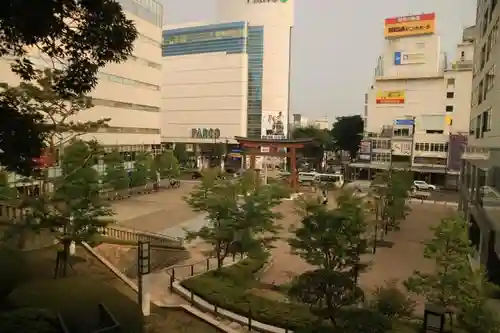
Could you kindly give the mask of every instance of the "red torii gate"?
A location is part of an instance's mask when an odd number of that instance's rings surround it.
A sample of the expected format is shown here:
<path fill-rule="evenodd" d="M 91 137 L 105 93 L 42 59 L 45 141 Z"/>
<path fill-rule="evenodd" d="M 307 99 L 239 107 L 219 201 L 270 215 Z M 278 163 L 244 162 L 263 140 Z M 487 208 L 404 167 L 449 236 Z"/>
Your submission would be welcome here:
<path fill-rule="evenodd" d="M 302 148 L 307 144 L 312 143 L 313 139 L 306 138 L 302 139 L 254 139 L 236 136 L 235 139 L 240 145 L 242 152 L 246 164 L 246 155 L 250 156 L 250 169 L 254 170 L 255 168 L 256 156 L 290 157 L 291 165 L 291 174 L 289 178 L 289 181 L 291 188 L 298 192 L 298 186 L 297 159 L 296 150 Z M 269 148 L 269 152 L 262 152 L 262 147 Z M 286 148 L 287 152 L 279 152 L 284 148 Z"/>

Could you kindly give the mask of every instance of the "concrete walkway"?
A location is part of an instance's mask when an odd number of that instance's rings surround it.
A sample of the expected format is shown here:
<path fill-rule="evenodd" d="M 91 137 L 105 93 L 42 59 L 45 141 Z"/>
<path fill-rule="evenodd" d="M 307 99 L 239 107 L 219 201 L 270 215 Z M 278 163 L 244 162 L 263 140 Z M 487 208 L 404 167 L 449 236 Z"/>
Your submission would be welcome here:
<path fill-rule="evenodd" d="M 165 229 L 157 233 L 166 235 L 172 237 L 176 237 L 185 238 L 186 234 L 185 230 L 193 231 L 197 231 L 199 230 L 208 223 L 207 218 L 206 220 L 206 215 L 202 214 L 193 218 L 174 226 Z"/>

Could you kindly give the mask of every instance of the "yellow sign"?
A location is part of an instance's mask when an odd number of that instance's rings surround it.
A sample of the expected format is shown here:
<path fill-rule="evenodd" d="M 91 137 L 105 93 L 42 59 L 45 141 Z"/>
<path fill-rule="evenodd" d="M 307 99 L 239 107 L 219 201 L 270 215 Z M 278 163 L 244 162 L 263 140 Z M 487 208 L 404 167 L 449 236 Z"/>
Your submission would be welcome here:
<path fill-rule="evenodd" d="M 376 104 L 404 104 L 405 102 L 405 91 L 378 91 L 376 97 Z"/>
<path fill-rule="evenodd" d="M 427 14 L 414 15 L 412 16 L 396 17 L 385 19 L 384 34 L 386 38 L 396 38 L 431 34 L 435 33 L 436 24 L 435 21 L 435 13 L 429 13 Z"/>

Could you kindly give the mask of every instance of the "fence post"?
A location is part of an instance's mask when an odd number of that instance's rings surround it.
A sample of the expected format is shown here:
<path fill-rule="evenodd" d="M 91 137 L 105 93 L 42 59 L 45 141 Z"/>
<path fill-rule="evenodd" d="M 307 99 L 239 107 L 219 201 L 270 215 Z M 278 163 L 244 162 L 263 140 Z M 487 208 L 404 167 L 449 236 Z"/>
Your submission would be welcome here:
<path fill-rule="evenodd" d="M 194 265 L 195 264 L 191 265 L 191 276 L 195 275 L 194 274 Z"/>
<path fill-rule="evenodd" d="M 172 280 L 175 280 L 175 268 L 172 268 L 172 274 L 171 277 L 172 275 Z"/>
<path fill-rule="evenodd" d="M 170 288 L 172 292 L 173 290 L 174 276 L 172 275 L 170 275 Z"/>
<path fill-rule="evenodd" d="M 192 290 L 190 296 L 190 301 L 193 306 L 194 304 L 194 293 Z"/>
<path fill-rule="evenodd" d="M 251 309 L 249 309 L 248 318 L 248 330 L 251 331 L 252 327 L 252 313 Z"/>
<path fill-rule="evenodd" d="M 214 305 L 214 311 L 217 315 L 218 311 L 218 306 L 216 305 Z"/>
<path fill-rule="evenodd" d="M 206 261 L 206 270 L 209 271 L 210 269 L 210 261 L 209 260 L 211 259 L 207 258 Z"/>

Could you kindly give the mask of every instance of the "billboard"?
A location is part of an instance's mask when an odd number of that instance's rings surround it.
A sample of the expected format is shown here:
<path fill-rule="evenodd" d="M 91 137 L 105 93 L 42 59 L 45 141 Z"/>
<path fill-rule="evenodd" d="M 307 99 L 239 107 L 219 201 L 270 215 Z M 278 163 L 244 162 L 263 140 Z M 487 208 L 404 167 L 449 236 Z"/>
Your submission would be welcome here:
<path fill-rule="evenodd" d="M 288 132 L 286 115 L 280 111 L 262 111 L 262 121 L 261 134 L 262 138 L 271 139 L 285 139 L 287 136 L 287 130 Z"/>
<path fill-rule="evenodd" d="M 396 91 L 378 91 L 376 95 L 376 104 L 404 104 L 405 102 L 405 91 L 403 90 L 400 90 Z"/>
<path fill-rule="evenodd" d="M 385 19 L 384 30 L 384 36 L 387 38 L 397 38 L 430 34 L 434 34 L 436 26 L 435 19 L 435 13 L 430 13 L 426 14 L 414 15 L 411 16 L 395 17 Z"/>
<path fill-rule="evenodd" d="M 397 126 L 413 126 L 415 123 L 414 119 L 396 119 L 398 120 L 394 120 L 394 125 Z"/>
<path fill-rule="evenodd" d="M 359 160 L 366 161 L 370 161 L 371 159 L 371 140 L 362 140 L 360 144 L 359 152 L 358 157 L 359 155 Z"/>
<path fill-rule="evenodd" d="M 420 64 L 424 64 L 425 62 L 425 54 L 423 53 L 417 53 L 399 52 L 395 52 L 394 55 L 394 65 L 405 65 Z"/>
<path fill-rule="evenodd" d="M 401 156 L 411 156 L 412 152 L 412 142 L 410 141 L 394 141 L 391 143 L 391 147 L 392 155 Z"/>

